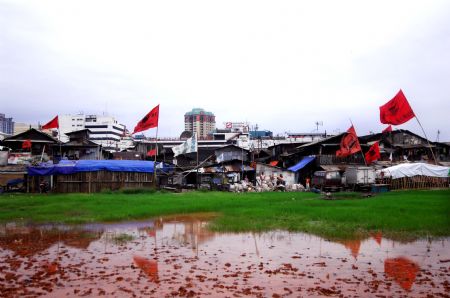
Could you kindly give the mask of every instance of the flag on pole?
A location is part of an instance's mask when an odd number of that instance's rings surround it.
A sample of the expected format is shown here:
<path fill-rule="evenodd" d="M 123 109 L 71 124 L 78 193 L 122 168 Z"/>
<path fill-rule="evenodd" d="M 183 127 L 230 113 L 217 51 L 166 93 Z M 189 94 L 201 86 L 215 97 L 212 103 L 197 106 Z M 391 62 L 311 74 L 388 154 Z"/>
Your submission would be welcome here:
<path fill-rule="evenodd" d="M 198 148 L 196 133 L 193 133 L 193 136 L 180 145 L 173 147 L 172 150 L 174 154 L 174 158 L 175 157 L 181 154 L 185 154 L 193 152 L 197 152 Z"/>
<path fill-rule="evenodd" d="M 156 148 L 152 149 L 147 152 L 147 156 L 149 157 L 157 155 L 156 154 Z"/>
<path fill-rule="evenodd" d="M 386 124 L 399 125 L 404 123 L 415 117 L 415 115 L 406 98 L 401 89 L 392 99 L 382 106 L 380 108 L 380 119 L 381 123 Z"/>
<path fill-rule="evenodd" d="M 138 122 L 132 134 L 134 134 L 138 132 L 144 131 L 148 129 L 153 128 L 158 126 L 159 114 L 159 105 L 158 105 L 150 111 L 147 115 Z"/>
<path fill-rule="evenodd" d="M 390 124 L 389 126 L 385 128 L 382 132 L 382 134 L 390 132 L 392 132 L 392 127 Z"/>
<path fill-rule="evenodd" d="M 336 156 L 341 157 L 346 157 L 357 152 L 361 151 L 361 149 L 359 141 L 354 128 L 353 125 L 347 130 L 347 133 L 342 137 L 340 145 L 340 149 L 336 151 Z"/>
<path fill-rule="evenodd" d="M 22 144 L 22 149 L 31 149 L 31 140 L 29 139 L 25 140 L 24 140 Z"/>
<path fill-rule="evenodd" d="M 377 160 L 381 157 L 380 154 L 379 143 L 377 142 L 379 141 L 375 142 L 365 154 L 365 158 L 367 163 L 367 165 L 371 164 L 372 162 Z"/>
<path fill-rule="evenodd" d="M 50 121 L 46 124 L 42 126 L 42 129 L 48 129 L 55 128 L 59 128 L 59 123 L 58 116 L 55 117 Z"/>

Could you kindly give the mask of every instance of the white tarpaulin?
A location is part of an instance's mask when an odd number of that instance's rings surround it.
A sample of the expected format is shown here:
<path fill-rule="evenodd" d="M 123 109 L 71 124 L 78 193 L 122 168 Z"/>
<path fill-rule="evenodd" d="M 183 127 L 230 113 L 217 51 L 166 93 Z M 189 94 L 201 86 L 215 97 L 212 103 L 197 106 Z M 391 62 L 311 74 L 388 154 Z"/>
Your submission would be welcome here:
<path fill-rule="evenodd" d="M 395 179 L 406 177 L 418 176 L 439 177 L 448 177 L 449 173 L 450 167 L 446 167 L 442 166 L 432 165 L 424 163 L 404 163 L 406 164 L 401 164 L 380 170 L 383 172 L 385 177 L 391 177 Z"/>
<path fill-rule="evenodd" d="M 173 147 L 172 150 L 174 153 L 174 155 L 175 157 L 181 154 L 184 154 L 193 152 L 197 152 L 197 142 L 196 133 L 194 133 L 192 137 L 186 140 L 185 142 L 178 146 Z"/>

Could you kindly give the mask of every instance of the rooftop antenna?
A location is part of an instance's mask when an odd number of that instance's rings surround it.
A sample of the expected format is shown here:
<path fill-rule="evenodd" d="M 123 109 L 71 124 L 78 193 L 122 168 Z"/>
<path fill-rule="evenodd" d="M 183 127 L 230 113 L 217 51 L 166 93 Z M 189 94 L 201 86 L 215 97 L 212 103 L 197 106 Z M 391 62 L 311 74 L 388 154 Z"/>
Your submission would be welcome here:
<path fill-rule="evenodd" d="M 105 104 L 105 111 L 103 112 L 103 116 L 107 116 L 108 112 L 108 102 L 106 99 Z"/>
<path fill-rule="evenodd" d="M 437 133 L 436 142 L 439 142 L 440 132 L 440 130 L 438 130 Z"/>
<path fill-rule="evenodd" d="M 316 132 L 320 131 L 318 129 L 319 126 L 323 126 L 323 121 L 317 121 L 315 122 L 316 128 Z"/>

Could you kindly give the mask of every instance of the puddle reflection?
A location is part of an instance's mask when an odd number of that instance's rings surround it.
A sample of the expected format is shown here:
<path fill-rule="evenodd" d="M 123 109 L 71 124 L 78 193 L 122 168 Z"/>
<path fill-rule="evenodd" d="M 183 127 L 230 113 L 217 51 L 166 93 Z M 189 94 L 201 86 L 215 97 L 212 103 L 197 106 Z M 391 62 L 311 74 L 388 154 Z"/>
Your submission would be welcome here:
<path fill-rule="evenodd" d="M 223 297 L 248 295 L 259 296 L 373 296 L 378 295 L 408 297 L 445 294 L 449 292 L 450 260 L 449 246 L 450 238 L 431 241 L 423 240 L 407 243 L 396 242 L 382 237 L 382 232 L 374 232 L 367 238 L 333 241 L 326 240 L 313 235 L 275 231 L 260 234 L 250 233 L 237 234 L 229 233 L 221 234 L 210 231 L 207 227 L 208 221 L 215 216 L 211 214 L 159 218 L 147 221 L 107 224 L 94 224 L 79 226 L 25 226 L 10 224 L 0 226 L 0 297 L 35 296 L 57 297 L 66 296 L 103 296 L 120 297 L 149 295 L 154 296 L 208 296 Z"/>
<path fill-rule="evenodd" d="M 414 262 L 405 257 L 397 257 L 399 258 L 386 259 L 384 264 L 385 272 L 388 276 L 393 278 L 402 288 L 408 291 L 410 290 L 413 284 L 420 269 L 418 265 Z"/>

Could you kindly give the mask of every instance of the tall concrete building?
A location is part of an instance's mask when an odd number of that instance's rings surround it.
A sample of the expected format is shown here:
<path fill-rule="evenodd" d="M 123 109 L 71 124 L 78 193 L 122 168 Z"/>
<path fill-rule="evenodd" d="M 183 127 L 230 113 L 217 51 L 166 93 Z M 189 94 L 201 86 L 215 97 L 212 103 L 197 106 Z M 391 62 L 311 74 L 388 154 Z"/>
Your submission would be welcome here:
<path fill-rule="evenodd" d="M 199 108 L 195 108 L 191 111 L 186 113 L 185 116 L 185 131 L 196 132 L 199 138 L 207 138 L 208 133 L 212 132 L 215 128 L 215 116 L 212 112 L 208 112 L 203 109 Z"/>
<path fill-rule="evenodd" d="M 115 118 L 110 116 L 86 115 L 82 114 L 78 115 L 59 115 L 59 123 L 61 134 L 61 141 L 68 141 L 68 137 L 64 135 L 66 133 L 84 129 L 88 129 L 91 131 L 89 139 L 107 149 L 114 149 L 118 148 L 120 142 L 125 133 L 125 127 L 123 124 L 119 124 Z"/>
<path fill-rule="evenodd" d="M 0 113 L 0 132 L 4 132 L 2 133 L 13 135 L 14 131 L 14 122 L 11 120 L 14 118 L 6 118 L 5 115 Z"/>

